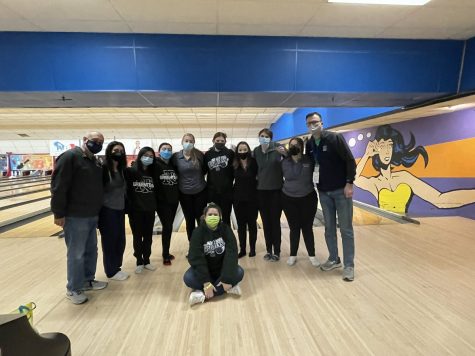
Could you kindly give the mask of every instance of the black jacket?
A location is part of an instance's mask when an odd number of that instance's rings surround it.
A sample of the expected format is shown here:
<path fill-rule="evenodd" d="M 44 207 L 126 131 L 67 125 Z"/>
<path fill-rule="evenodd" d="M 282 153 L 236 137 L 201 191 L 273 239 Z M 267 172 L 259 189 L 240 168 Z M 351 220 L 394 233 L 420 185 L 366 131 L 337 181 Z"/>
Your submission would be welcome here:
<path fill-rule="evenodd" d="M 206 152 L 204 161 L 207 172 L 207 182 L 208 194 L 213 195 L 222 195 L 232 198 L 232 193 L 233 181 L 234 177 L 233 168 L 234 152 L 231 150 L 225 147 L 219 152 L 212 147 Z"/>
<path fill-rule="evenodd" d="M 127 211 L 156 211 L 156 182 L 154 178 L 154 173 L 150 168 L 150 172 L 144 173 L 138 170 L 137 165 L 126 169 L 127 195 Z"/>
<path fill-rule="evenodd" d="M 356 163 L 351 151 L 344 138 L 341 134 L 328 131 L 322 131 L 321 138 L 318 148 L 312 135 L 306 145 L 306 155 L 319 164 L 319 182 L 317 186 L 320 191 L 331 191 L 343 188 L 348 183 L 353 183 L 356 172 Z"/>
<path fill-rule="evenodd" d="M 248 165 L 246 171 L 239 165 L 234 171 L 235 180 L 233 189 L 234 193 L 233 201 L 257 201 L 257 170 L 258 170 L 256 161 L 253 157 L 248 157 Z"/>
<path fill-rule="evenodd" d="M 55 218 L 61 218 L 66 216 L 77 217 L 92 217 L 97 216 L 101 208 L 103 201 L 102 167 L 96 158 L 89 158 L 78 146 L 67 151 L 58 157 L 56 163 L 51 182 L 51 210 L 54 214 Z"/>
<path fill-rule="evenodd" d="M 215 231 L 210 230 L 203 221 L 193 232 L 190 242 L 188 260 L 192 268 L 193 268 L 200 283 L 213 282 L 219 277 L 223 283 L 231 284 L 236 279 L 236 275 L 238 268 L 237 245 L 234 233 L 228 225 L 224 223 L 220 223 Z"/>

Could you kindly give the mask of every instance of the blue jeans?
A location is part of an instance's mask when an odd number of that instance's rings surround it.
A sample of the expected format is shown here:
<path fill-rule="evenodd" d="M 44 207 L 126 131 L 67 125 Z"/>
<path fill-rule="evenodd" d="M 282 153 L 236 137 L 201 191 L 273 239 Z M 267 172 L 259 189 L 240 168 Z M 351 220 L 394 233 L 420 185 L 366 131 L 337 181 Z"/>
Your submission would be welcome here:
<path fill-rule="evenodd" d="M 185 273 L 183 278 L 185 285 L 194 290 L 203 290 L 203 284 L 199 282 L 195 272 L 191 266 Z M 241 266 L 237 265 L 237 272 L 234 281 L 229 281 L 232 286 L 234 286 L 241 282 L 244 276 L 244 271 Z M 220 281 L 220 278 L 217 279 L 210 282 L 216 287 L 216 291 L 213 295 L 218 296 L 224 294 L 224 288 L 221 286 L 217 287 Z"/>
<path fill-rule="evenodd" d="M 342 239 L 343 251 L 343 261 L 345 267 L 354 267 L 354 257 L 355 253 L 354 236 L 352 221 L 353 217 L 353 207 L 352 198 L 346 198 L 344 195 L 344 189 L 336 189 L 338 190 L 324 192 L 319 190 L 319 195 L 324 217 L 325 227 L 325 238 L 328 250 L 329 250 L 329 260 L 334 261 L 339 261 L 336 225 L 336 214 L 338 214 L 338 220 Z"/>
<path fill-rule="evenodd" d="M 98 216 L 93 217 L 65 217 L 64 232 L 67 249 L 67 290 L 76 292 L 80 290 L 84 287 L 85 282 L 94 280 L 95 276 L 97 260 L 97 235 L 96 231 L 98 220 Z"/>

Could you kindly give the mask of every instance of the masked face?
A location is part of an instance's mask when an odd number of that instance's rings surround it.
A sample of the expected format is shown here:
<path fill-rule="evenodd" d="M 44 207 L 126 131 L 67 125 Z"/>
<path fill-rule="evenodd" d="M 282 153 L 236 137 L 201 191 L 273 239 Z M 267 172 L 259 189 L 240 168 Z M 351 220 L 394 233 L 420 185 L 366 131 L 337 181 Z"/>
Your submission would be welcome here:
<path fill-rule="evenodd" d="M 160 152 L 160 157 L 161 157 L 166 160 L 170 159 L 172 155 L 172 150 L 168 149 L 162 149 Z"/>
<path fill-rule="evenodd" d="M 103 146 L 102 143 L 91 140 L 87 140 L 86 145 L 87 149 L 92 153 L 95 154 L 99 153 L 102 149 Z"/>
<path fill-rule="evenodd" d="M 259 139 L 259 143 L 262 145 L 269 145 L 271 141 L 270 137 L 268 137 L 260 136 Z"/>
<path fill-rule="evenodd" d="M 191 151 L 193 149 L 194 145 L 192 142 L 184 142 L 183 145 L 183 149 L 186 151 Z"/>
<path fill-rule="evenodd" d="M 322 123 L 321 118 L 316 115 L 315 115 L 307 119 L 307 126 L 310 134 L 314 135 L 317 134 L 321 133 L 322 129 Z"/>
<path fill-rule="evenodd" d="M 122 160 L 125 155 L 123 152 L 112 152 L 111 156 L 112 160 L 116 161 L 118 162 Z"/>
<path fill-rule="evenodd" d="M 152 164 L 153 162 L 153 157 L 149 157 L 144 155 L 144 156 L 141 157 L 141 161 L 144 166 L 148 166 Z"/>
<path fill-rule="evenodd" d="M 216 142 L 214 145 L 217 150 L 223 150 L 225 146 L 225 143 L 223 142 Z"/>
<path fill-rule="evenodd" d="M 220 221 L 220 216 L 210 215 L 205 218 L 205 221 L 208 227 L 213 230 L 217 227 Z"/>
<path fill-rule="evenodd" d="M 293 145 L 289 147 L 289 151 L 288 151 L 290 155 L 295 156 L 299 154 L 300 152 L 300 147 Z"/>
<path fill-rule="evenodd" d="M 238 158 L 242 160 L 247 159 L 249 155 L 249 153 L 247 152 L 241 152 L 237 154 Z"/>

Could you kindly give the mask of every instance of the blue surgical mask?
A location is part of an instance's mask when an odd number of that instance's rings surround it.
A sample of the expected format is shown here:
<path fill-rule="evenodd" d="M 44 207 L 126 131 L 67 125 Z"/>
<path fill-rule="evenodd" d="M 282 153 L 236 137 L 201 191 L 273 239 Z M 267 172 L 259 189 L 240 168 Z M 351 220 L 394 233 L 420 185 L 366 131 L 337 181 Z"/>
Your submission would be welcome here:
<path fill-rule="evenodd" d="M 154 159 L 152 157 L 142 156 L 141 159 L 141 161 L 144 166 L 148 166 L 152 164 Z"/>
<path fill-rule="evenodd" d="M 166 160 L 170 159 L 172 155 L 172 151 L 168 150 L 163 150 L 165 151 L 160 151 L 160 157 L 161 157 Z"/>
<path fill-rule="evenodd" d="M 194 144 L 190 142 L 187 142 L 183 143 L 183 148 L 185 151 L 189 151 L 189 150 L 193 149 L 194 145 Z"/>
<path fill-rule="evenodd" d="M 259 143 L 262 145 L 268 145 L 271 141 L 271 139 L 267 137 L 259 137 Z"/>

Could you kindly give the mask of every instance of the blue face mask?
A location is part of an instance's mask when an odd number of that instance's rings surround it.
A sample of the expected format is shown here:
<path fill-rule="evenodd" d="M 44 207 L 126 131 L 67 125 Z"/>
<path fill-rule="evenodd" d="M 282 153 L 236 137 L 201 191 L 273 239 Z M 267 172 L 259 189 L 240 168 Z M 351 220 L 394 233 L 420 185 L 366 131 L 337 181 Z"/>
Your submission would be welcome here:
<path fill-rule="evenodd" d="M 267 137 L 259 137 L 259 143 L 262 145 L 268 145 L 271 141 L 271 139 Z"/>
<path fill-rule="evenodd" d="M 183 144 L 183 148 L 186 152 L 187 151 L 191 150 L 194 146 L 194 144 L 190 142 L 184 142 Z"/>
<path fill-rule="evenodd" d="M 153 163 L 153 159 L 152 157 L 142 156 L 141 159 L 141 161 L 144 166 L 148 166 L 152 164 Z"/>
<path fill-rule="evenodd" d="M 172 151 L 168 150 L 163 150 L 165 151 L 160 151 L 160 157 L 162 157 L 162 158 L 167 160 L 171 158 L 172 154 Z"/>

